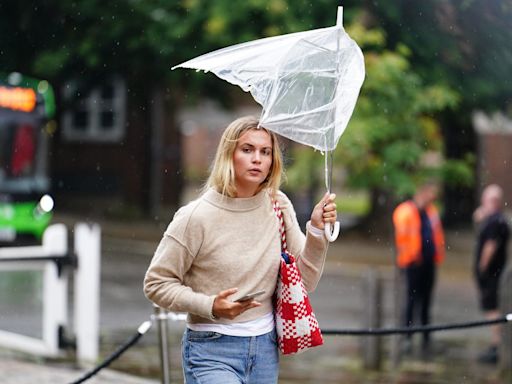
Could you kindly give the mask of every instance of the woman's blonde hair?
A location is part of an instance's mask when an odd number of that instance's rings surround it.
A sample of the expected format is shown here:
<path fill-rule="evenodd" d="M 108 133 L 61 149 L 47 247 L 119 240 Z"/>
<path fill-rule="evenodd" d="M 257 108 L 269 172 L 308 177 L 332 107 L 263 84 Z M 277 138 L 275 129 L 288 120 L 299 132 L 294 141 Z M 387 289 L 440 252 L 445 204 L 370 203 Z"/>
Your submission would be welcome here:
<path fill-rule="evenodd" d="M 264 189 L 268 189 L 273 197 L 280 187 L 283 169 L 283 164 L 282 155 L 277 136 L 272 132 L 263 127 L 259 127 L 259 120 L 252 116 L 248 116 L 239 118 L 228 125 L 221 137 L 211 169 L 210 175 L 205 185 L 205 189 L 212 188 L 218 192 L 230 197 L 236 197 L 236 189 L 233 159 L 234 153 L 240 137 L 249 130 L 256 129 L 262 129 L 269 134 L 272 144 L 272 163 L 267 178 L 260 184 L 257 193 Z"/>

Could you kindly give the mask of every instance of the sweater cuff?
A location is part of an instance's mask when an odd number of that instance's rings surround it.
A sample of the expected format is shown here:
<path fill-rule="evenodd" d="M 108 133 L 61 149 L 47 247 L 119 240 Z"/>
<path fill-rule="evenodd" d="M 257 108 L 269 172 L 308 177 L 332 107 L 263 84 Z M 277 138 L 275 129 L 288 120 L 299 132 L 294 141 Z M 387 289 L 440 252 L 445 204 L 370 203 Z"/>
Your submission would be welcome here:
<path fill-rule="evenodd" d="M 213 313 L 213 306 L 216 296 L 217 295 L 212 295 L 214 296 L 209 296 L 209 303 L 208 307 L 209 309 L 207 318 L 210 320 L 218 320 L 218 319 Z"/>
<path fill-rule="evenodd" d="M 195 293 L 187 297 L 187 305 L 179 309 L 202 318 L 210 320 L 217 320 L 213 315 L 213 305 L 216 295 L 211 295 L 211 296 L 199 293 Z"/>
<path fill-rule="evenodd" d="M 316 227 L 311 224 L 311 221 L 308 221 L 306 225 L 306 228 L 309 233 L 315 237 L 319 237 L 324 236 L 324 230 L 320 229 Z"/>

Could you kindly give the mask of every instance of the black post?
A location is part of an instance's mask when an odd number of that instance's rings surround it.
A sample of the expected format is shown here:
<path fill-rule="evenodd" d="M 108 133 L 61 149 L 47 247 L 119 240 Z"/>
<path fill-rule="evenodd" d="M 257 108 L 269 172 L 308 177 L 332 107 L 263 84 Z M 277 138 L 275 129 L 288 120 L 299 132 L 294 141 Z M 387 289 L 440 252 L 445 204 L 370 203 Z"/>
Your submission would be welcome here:
<path fill-rule="evenodd" d="M 402 323 L 403 306 L 404 306 L 403 300 L 404 294 L 404 281 L 400 270 L 397 266 L 394 270 L 393 299 L 394 299 L 394 321 L 396 327 L 400 327 Z M 402 335 L 396 335 L 392 336 L 391 345 L 391 364 L 394 370 L 399 367 L 401 359 L 401 350 L 400 348 L 402 339 Z"/>
<path fill-rule="evenodd" d="M 504 375 L 512 377 L 512 324 L 509 322 L 502 325 L 502 334 L 499 358 L 500 367 Z M 512 314 L 512 267 L 509 267 L 503 274 L 500 285 L 500 308 L 503 315 Z"/>
<path fill-rule="evenodd" d="M 364 279 L 364 286 L 366 306 L 363 312 L 365 317 L 363 322 L 368 329 L 376 329 L 381 327 L 382 313 L 382 285 L 378 270 L 375 268 L 370 268 L 367 272 Z M 378 370 L 381 368 L 382 356 L 381 337 L 375 336 L 371 337 L 365 337 L 361 339 L 363 344 L 363 361 L 365 369 Z"/>

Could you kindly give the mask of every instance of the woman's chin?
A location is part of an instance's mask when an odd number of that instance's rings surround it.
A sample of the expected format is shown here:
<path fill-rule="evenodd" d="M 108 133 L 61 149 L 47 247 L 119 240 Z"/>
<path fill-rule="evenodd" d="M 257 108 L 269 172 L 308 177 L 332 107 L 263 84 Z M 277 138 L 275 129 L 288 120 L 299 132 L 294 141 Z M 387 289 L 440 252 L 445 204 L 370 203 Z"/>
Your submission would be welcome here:
<path fill-rule="evenodd" d="M 245 191 L 241 193 L 245 194 L 244 195 L 250 191 L 254 191 L 254 195 L 260 187 L 261 185 L 264 181 L 264 179 L 258 178 L 259 179 L 254 179 L 248 180 L 246 179 L 236 183 L 237 185 L 237 190 L 241 191 Z"/>

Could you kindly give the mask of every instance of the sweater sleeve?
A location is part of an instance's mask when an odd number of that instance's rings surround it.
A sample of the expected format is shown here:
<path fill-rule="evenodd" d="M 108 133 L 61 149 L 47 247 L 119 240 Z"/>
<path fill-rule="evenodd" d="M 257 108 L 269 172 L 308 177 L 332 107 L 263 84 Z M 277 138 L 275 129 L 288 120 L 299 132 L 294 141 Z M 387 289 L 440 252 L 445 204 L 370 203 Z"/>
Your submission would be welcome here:
<path fill-rule="evenodd" d="M 197 231 L 186 229 L 186 225 L 178 213 L 169 226 L 159 244 L 148 269 L 145 275 L 144 284 L 144 293 L 149 300 L 161 307 L 171 311 L 190 313 L 208 319 L 213 319 L 212 310 L 215 297 L 196 292 L 184 284 L 184 277 L 191 266 L 197 253 L 200 241 Z M 180 234 L 192 232 L 195 237 L 189 235 L 194 241 L 190 245 Z M 184 231 L 181 226 L 185 226 Z"/>
<path fill-rule="evenodd" d="M 301 230 L 292 203 L 285 194 L 280 192 L 277 197 L 282 210 L 286 228 L 287 245 L 290 252 L 296 256 L 298 267 L 301 272 L 302 277 L 306 290 L 310 292 L 315 290 L 322 274 L 325 262 L 328 247 L 328 243 L 324 236 L 319 237 L 314 235 L 309 232 L 308 227 L 306 229 L 306 236 Z"/>

